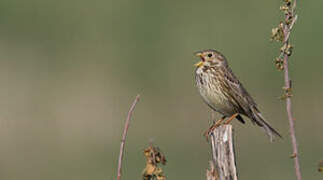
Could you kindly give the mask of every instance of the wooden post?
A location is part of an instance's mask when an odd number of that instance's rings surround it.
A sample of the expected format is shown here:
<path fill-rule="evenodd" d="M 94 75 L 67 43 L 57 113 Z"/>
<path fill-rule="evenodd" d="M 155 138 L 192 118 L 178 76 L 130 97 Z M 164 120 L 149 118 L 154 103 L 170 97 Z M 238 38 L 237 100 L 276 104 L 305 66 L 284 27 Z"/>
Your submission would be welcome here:
<path fill-rule="evenodd" d="M 209 137 L 211 145 L 212 151 L 212 156 L 211 171 L 209 170 L 207 172 L 207 179 L 218 180 L 238 180 L 237 175 L 237 170 L 236 168 L 235 157 L 233 139 L 233 130 L 231 125 L 221 125 L 213 130 Z M 212 171 L 212 165 L 213 167 L 213 172 L 210 172 Z M 209 177 L 212 176 L 214 177 Z"/>

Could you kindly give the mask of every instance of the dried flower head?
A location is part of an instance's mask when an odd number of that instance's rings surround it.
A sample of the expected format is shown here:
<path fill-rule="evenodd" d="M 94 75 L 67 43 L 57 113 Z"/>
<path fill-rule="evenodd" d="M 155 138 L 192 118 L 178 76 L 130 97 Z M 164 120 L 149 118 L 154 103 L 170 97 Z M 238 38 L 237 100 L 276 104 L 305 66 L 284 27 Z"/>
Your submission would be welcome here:
<path fill-rule="evenodd" d="M 153 179 L 160 180 L 166 180 L 166 177 L 164 176 L 162 168 L 158 167 L 159 162 L 160 163 L 164 165 L 166 164 L 166 160 L 165 156 L 158 147 L 155 147 L 151 145 L 152 146 L 150 146 L 144 150 L 144 154 L 146 158 L 146 166 L 142 173 L 143 175 L 143 180 L 155 180 Z"/>

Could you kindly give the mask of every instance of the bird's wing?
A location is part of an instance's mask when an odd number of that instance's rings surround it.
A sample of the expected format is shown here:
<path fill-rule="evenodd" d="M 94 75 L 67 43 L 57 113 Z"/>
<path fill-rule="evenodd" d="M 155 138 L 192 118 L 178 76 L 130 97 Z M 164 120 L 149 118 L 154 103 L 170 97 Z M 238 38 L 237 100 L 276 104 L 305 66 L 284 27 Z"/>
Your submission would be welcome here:
<path fill-rule="evenodd" d="M 223 68 L 223 74 L 224 80 L 222 81 L 224 87 L 228 90 L 225 92 L 228 92 L 227 96 L 229 96 L 229 101 L 234 105 L 238 112 L 247 116 L 252 116 L 251 107 L 257 109 L 255 101 L 252 98 L 240 82 L 233 73 L 231 69 L 228 66 L 227 68 Z"/>
<path fill-rule="evenodd" d="M 229 67 L 228 67 L 223 71 L 225 72 L 224 79 L 222 82 L 224 83 L 224 87 L 228 89 L 227 92 L 228 92 L 227 96 L 232 98 L 228 98 L 231 103 L 232 103 L 239 113 L 243 114 L 249 117 L 252 121 L 254 123 L 263 128 L 267 134 L 270 138 L 271 142 L 273 140 L 275 136 L 282 137 L 263 117 L 258 109 L 256 104 L 255 102 L 243 86 L 235 76 Z"/>

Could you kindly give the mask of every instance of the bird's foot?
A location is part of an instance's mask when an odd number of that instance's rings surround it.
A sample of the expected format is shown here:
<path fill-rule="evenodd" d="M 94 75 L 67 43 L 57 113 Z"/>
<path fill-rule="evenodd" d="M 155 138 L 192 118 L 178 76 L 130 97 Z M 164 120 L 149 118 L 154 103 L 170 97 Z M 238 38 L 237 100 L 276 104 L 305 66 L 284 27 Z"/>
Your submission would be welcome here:
<path fill-rule="evenodd" d="M 225 119 L 225 117 L 222 117 L 221 119 L 215 122 L 216 121 L 213 121 L 213 125 L 211 127 L 210 126 L 208 130 L 203 133 L 203 134 L 205 137 L 208 143 L 208 138 L 211 132 L 213 132 L 213 130 L 220 126 Z"/>
<path fill-rule="evenodd" d="M 238 116 L 238 113 L 236 113 L 232 115 L 224 124 L 228 125 L 228 123 L 229 125 L 231 121 Z"/>

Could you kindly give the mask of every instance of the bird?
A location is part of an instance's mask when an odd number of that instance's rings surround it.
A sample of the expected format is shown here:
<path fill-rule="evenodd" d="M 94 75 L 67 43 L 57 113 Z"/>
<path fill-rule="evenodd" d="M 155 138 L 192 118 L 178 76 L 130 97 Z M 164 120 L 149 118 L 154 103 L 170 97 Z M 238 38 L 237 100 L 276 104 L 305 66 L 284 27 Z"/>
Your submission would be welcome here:
<path fill-rule="evenodd" d="M 274 129 L 263 117 L 254 100 L 247 91 L 242 84 L 234 74 L 229 66 L 228 62 L 224 55 L 216 50 L 210 49 L 196 52 L 195 55 L 200 58 L 199 62 L 194 65 L 196 66 L 195 73 L 195 84 L 204 102 L 214 111 L 222 114 L 222 118 L 213 124 L 206 133 L 206 136 L 218 126 L 227 118 L 226 124 L 230 123 L 234 119 L 236 119 L 245 125 L 245 121 L 241 115 L 248 117 L 252 122 L 262 128 L 269 137 L 271 142 L 277 137 L 283 138 L 282 137 L 279 132 Z"/>

